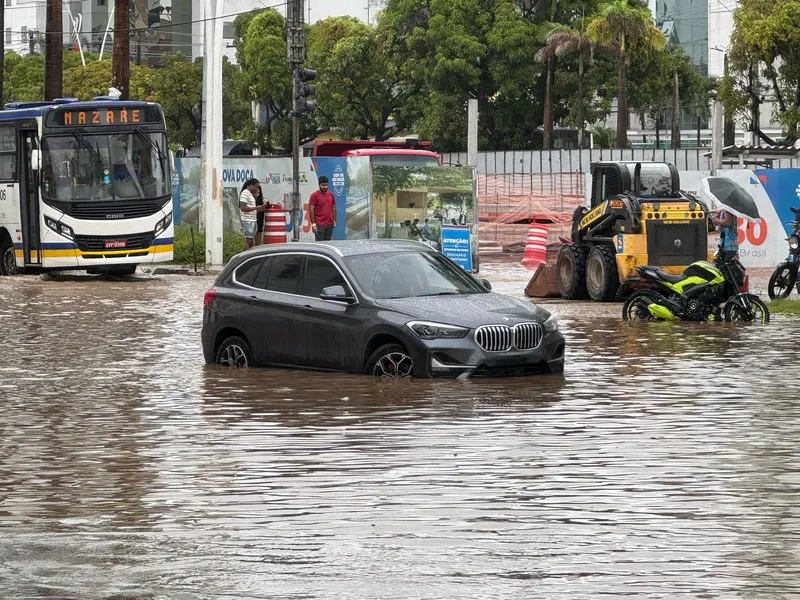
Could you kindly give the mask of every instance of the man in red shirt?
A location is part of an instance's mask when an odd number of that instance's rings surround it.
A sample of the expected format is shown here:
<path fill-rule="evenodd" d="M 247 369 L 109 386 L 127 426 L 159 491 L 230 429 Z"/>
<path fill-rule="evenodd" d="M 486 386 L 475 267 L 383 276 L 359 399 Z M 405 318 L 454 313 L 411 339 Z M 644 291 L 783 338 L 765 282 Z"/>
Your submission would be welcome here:
<path fill-rule="evenodd" d="M 312 193 L 310 197 L 309 206 L 309 216 L 312 228 L 315 234 L 315 240 L 320 241 L 331 240 L 334 226 L 335 228 L 336 211 L 335 198 L 332 192 L 328 191 L 328 179 L 325 175 L 318 178 L 319 190 Z"/>

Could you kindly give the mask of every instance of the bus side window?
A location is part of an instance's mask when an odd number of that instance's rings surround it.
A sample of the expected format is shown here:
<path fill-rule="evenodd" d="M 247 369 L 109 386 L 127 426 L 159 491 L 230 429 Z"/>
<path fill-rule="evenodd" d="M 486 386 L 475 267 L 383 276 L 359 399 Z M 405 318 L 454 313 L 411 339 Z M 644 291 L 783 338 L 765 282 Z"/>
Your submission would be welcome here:
<path fill-rule="evenodd" d="M 0 126 L 0 181 L 16 181 L 16 128 L 12 125 L 8 126 Z"/>

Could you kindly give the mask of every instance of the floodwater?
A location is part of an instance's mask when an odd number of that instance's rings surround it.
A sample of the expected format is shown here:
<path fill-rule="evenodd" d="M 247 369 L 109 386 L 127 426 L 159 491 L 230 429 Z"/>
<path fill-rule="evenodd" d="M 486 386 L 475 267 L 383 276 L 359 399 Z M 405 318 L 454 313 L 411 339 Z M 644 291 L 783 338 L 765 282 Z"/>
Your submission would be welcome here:
<path fill-rule="evenodd" d="M 619 305 L 553 304 L 568 341 L 566 375 L 503 380 L 380 382 L 366 377 L 269 370 L 234 371 L 203 366 L 199 338 L 203 291 L 212 283 L 208 277 L 146 276 L 119 282 L 87 277 L 53 281 L 27 276 L 0 281 L 0 598 L 72 597 L 87 600 L 474 598 L 600 599 L 605 598 L 791 598 L 800 596 L 800 411 L 795 382 L 800 321 L 777 315 L 769 326 L 684 323 L 626 324 L 619 317 Z"/>

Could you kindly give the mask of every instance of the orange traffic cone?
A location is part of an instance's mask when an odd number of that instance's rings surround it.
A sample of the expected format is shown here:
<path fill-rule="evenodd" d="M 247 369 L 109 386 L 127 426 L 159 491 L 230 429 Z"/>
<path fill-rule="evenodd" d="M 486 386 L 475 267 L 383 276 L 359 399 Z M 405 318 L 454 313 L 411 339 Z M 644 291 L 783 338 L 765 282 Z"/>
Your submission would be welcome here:
<path fill-rule="evenodd" d="M 532 222 L 529 227 L 524 254 L 520 264 L 529 269 L 534 270 L 541 264 L 546 262 L 547 239 L 548 229 L 548 225 Z"/>

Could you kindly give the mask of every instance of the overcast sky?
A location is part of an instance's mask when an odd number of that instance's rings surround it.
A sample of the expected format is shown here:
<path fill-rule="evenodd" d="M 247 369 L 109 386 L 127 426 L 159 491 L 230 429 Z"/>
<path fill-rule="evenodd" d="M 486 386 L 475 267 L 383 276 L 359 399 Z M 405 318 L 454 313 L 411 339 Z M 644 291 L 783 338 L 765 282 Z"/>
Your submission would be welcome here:
<path fill-rule="evenodd" d="M 308 19 L 308 8 L 310 3 L 312 22 L 332 16 L 350 15 L 358 18 L 366 23 L 367 15 L 367 0 L 305 0 L 306 6 L 306 19 Z M 370 18 L 374 21 L 374 16 L 377 9 L 373 7 L 370 10 Z"/>

